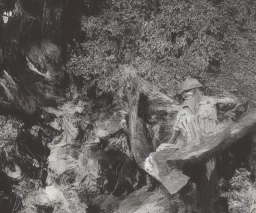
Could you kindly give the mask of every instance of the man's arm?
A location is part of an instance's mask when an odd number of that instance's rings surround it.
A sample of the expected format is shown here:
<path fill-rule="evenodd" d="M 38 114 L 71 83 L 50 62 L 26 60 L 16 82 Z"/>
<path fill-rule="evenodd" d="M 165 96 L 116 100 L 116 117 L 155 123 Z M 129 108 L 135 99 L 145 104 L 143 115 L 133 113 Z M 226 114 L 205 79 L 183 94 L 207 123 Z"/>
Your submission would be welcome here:
<path fill-rule="evenodd" d="M 173 130 L 173 133 L 171 138 L 167 143 L 163 143 L 155 150 L 158 151 L 174 146 L 171 144 L 175 144 L 178 136 L 179 136 L 180 132 L 179 127 L 180 111 L 177 115 Z"/>
<path fill-rule="evenodd" d="M 219 104 L 220 108 L 222 108 L 222 110 L 227 111 L 224 113 L 224 117 L 228 118 L 234 121 L 236 120 L 236 111 L 237 101 L 235 99 L 228 97 L 219 97 L 221 98 L 217 98 L 217 103 L 215 104 Z"/>
<path fill-rule="evenodd" d="M 171 138 L 168 142 L 168 144 L 176 144 L 177 137 L 179 136 L 180 132 L 180 120 L 182 112 L 183 111 L 179 111 L 176 118 L 175 123 L 173 127 L 173 133 Z"/>
<path fill-rule="evenodd" d="M 157 152 L 162 150 L 168 148 L 172 147 L 173 149 L 173 145 L 171 144 L 176 144 L 177 137 L 179 136 L 180 132 L 181 131 L 175 130 L 174 131 L 170 140 L 168 143 L 162 143 L 156 150 Z"/>
<path fill-rule="evenodd" d="M 179 136 L 180 132 L 179 130 L 174 130 L 174 132 L 169 142 L 167 143 L 174 144 L 175 144 L 178 136 Z"/>
<path fill-rule="evenodd" d="M 235 107 L 237 103 L 238 102 L 234 99 L 229 97 L 221 97 L 217 98 L 217 104 L 219 104 L 230 107 Z"/>
<path fill-rule="evenodd" d="M 176 145 L 173 144 L 176 144 L 176 140 L 180 133 L 180 131 L 178 130 L 174 130 L 174 132 L 169 142 L 167 143 L 162 143 L 156 150 L 156 151 L 160 151 L 167 148 L 172 148 Z"/>

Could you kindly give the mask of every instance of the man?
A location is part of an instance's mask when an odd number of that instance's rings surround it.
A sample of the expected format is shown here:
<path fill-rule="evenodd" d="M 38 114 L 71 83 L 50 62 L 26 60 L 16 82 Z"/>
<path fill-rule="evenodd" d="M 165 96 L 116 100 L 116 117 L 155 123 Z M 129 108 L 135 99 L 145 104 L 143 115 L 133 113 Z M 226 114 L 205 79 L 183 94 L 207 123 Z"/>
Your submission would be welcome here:
<path fill-rule="evenodd" d="M 203 142 L 205 138 L 218 133 L 226 123 L 219 122 L 217 116 L 217 105 L 223 105 L 229 108 L 234 108 L 236 105 L 236 101 L 230 97 L 221 98 L 205 96 L 200 90 L 203 86 L 197 79 L 189 77 L 185 81 L 182 88 L 182 95 L 184 99 L 184 102 L 180 110 L 177 115 L 173 130 L 173 134 L 169 142 L 160 145 L 157 151 L 167 148 L 178 148 L 178 149 L 189 146 L 196 146 Z M 204 165 L 191 165 L 183 168 L 185 173 L 189 174 L 192 181 L 196 183 L 198 191 L 197 199 L 203 209 L 207 209 L 217 196 L 218 177 L 215 165 L 216 167 L 216 159 L 212 158 Z M 234 113 L 229 113 L 229 117 L 234 115 Z M 202 212 L 207 212 L 206 210 Z"/>
<path fill-rule="evenodd" d="M 204 138 L 217 133 L 224 125 L 218 121 L 217 114 L 217 105 L 221 104 L 229 108 L 233 108 L 236 104 L 235 100 L 229 97 L 221 98 L 205 96 L 200 90 L 203 86 L 197 79 L 189 77 L 188 76 L 183 84 L 182 91 L 182 95 L 184 99 L 184 102 L 180 110 L 177 115 L 173 130 L 174 130 L 173 134 L 169 142 L 162 144 L 158 147 L 157 151 L 161 150 L 167 147 L 172 147 L 176 143 L 175 147 L 192 146 L 198 145 L 202 142 Z M 234 116 L 234 114 L 230 113 L 229 116 Z"/>

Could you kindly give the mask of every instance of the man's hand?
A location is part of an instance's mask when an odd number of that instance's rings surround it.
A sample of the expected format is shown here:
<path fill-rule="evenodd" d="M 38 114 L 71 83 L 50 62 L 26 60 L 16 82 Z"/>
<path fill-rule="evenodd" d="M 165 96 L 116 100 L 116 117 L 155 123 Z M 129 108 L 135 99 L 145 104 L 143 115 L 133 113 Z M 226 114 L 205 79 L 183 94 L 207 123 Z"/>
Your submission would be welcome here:
<path fill-rule="evenodd" d="M 227 119 L 231 119 L 233 121 L 237 120 L 236 119 L 236 114 L 235 110 L 230 110 L 224 113 L 224 117 Z"/>

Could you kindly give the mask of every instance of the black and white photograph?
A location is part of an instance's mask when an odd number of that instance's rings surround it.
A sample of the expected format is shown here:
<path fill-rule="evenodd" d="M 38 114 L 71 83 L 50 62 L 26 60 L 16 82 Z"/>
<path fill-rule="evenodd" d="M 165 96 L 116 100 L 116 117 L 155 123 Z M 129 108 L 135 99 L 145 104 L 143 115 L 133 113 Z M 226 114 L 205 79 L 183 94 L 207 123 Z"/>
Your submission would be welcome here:
<path fill-rule="evenodd" d="M 256 213 L 256 0 L 0 0 L 0 213 Z"/>

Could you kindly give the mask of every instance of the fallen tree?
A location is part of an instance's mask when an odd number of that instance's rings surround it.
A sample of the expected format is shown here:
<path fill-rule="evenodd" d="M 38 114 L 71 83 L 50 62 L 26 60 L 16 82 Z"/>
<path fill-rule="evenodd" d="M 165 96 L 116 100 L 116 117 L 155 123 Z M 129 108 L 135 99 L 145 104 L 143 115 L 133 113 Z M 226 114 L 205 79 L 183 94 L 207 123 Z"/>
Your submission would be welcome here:
<path fill-rule="evenodd" d="M 127 80 L 125 93 L 127 97 L 129 105 L 129 121 L 130 141 L 131 151 L 135 160 L 140 167 L 159 181 L 167 190 L 172 195 L 180 191 L 188 182 L 191 178 L 189 172 L 187 173 L 186 168 L 198 165 L 203 165 L 211 159 L 220 155 L 229 147 L 245 136 L 252 133 L 256 126 L 256 112 L 253 112 L 242 117 L 235 122 L 233 121 L 223 121 L 223 125 L 218 132 L 212 136 L 205 138 L 201 144 L 196 146 L 190 146 L 181 148 L 173 146 L 173 148 L 167 148 L 158 152 L 152 152 L 152 138 L 149 137 L 147 128 L 144 122 L 138 115 L 139 101 L 141 94 L 146 95 L 149 101 L 149 108 L 154 109 L 149 112 L 152 114 L 156 113 L 157 115 L 158 110 L 175 115 L 179 108 L 178 104 L 173 100 L 159 91 L 158 89 L 152 86 L 147 82 L 141 79 L 136 76 L 136 71 L 131 68 L 126 70 Z M 218 183 L 218 177 L 210 187 L 211 178 L 203 183 L 212 190 Z M 214 172 L 215 176 L 217 174 L 215 170 Z M 154 107 L 150 107 L 151 103 Z M 173 116 L 170 118 L 174 120 Z"/>
<path fill-rule="evenodd" d="M 150 113 L 155 113 L 160 111 L 164 111 L 168 113 L 169 114 L 176 114 L 179 109 L 179 103 L 173 99 L 161 92 L 158 88 L 147 81 L 141 78 L 138 78 L 140 89 L 141 94 L 145 95 L 148 99 L 148 109 Z"/>
<path fill-rule="evenodd" d="M 187 147 L 186 149 L 166 149 L 158 152 L 154 152 L 150 154 L 145 165 L 144 169 L 161 182 L 166 188 L 170 194 L 176 193 L 186 184 L 189 179 L 189 177 L 182 172 L 185 165 L 189 163 L 194 164 L 204 163 L 213 157 L 220 155 L 222 151 L 229 147 L 237 141 L 246 135 L 251 134 L 255 130 L 256 126 L 256 111 L 246 115 L 230 126 L 228 126 L 217 134 L 211 137 L 204 139 L 204 142 L 199 145 L 191 147 Z"/>
<path fill-rule="evenodd" d="M 124 91 L 127 96 L 129 107 L 129 132 L 131 151 L 136 162 L 139 166 L 139 167 L 143 168 L 144 160 L 149 154 L 149 153 L 153 151 L 153 147 L 146 127 L 145 124 L 142 119 L 139 119 L 138 114 L 138 109 L 140 94 L 140 81 L 138 80 L 136 70 L 133 68 L 127 68 L 125 71 L 127 81 L 125 87 L 124 86 Z"/>

